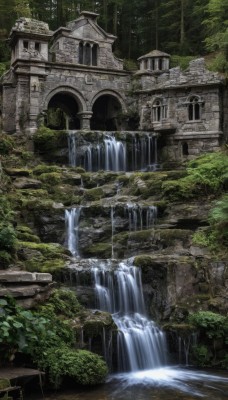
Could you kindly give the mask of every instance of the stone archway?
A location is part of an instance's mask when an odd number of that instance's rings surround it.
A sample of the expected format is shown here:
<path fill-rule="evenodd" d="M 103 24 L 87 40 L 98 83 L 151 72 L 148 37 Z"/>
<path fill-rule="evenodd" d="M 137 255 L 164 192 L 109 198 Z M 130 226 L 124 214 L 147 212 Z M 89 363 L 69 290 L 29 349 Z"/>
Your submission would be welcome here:
<path fill-rule="evenodd" d="M 91 106 L 93 114 L 91 120 L 91 130 L 100 130 L 115 131 L 121 129 L 121 118 L 120 118 L 122 114 L 125 109 L 125 105 L 122 98 L 114 92 L 110 91 L 104 91 L 106 92 L 101 92 L 96 95 L 93 100 Z"/>
<path fill-rule="evenodd" d="M 58 88 L 49 93 L 46 99 L 45 104 L 46 116 L 45 125 L 53 129 L 60 130 L 64 129 L 71 130 L 81 129 L 81 122 L 81 117 L 86 109 L 86 104 L 82 96 L 73 89 L 66 87 L 61 87 L 63 88 Z"/>

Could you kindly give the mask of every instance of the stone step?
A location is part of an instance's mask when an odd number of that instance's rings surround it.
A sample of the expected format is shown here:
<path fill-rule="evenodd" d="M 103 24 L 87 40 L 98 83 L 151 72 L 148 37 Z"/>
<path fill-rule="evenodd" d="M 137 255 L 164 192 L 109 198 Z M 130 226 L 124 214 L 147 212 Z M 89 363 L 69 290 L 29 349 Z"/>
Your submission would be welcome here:
<path fill-rule="evenodd" d="M 48 273 L 34 273 L 23 271 L 12 271 L 0 270 L 0 283 L 15 283 L 19 282 L 28 283 L 40 283 L 47 284 L 52 282 L 52 275 Z"/>

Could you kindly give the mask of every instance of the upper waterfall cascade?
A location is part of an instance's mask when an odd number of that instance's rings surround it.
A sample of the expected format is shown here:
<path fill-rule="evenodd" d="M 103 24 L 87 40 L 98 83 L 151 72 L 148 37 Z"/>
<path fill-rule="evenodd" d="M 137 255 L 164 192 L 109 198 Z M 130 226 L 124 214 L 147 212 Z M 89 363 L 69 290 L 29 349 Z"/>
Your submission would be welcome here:
<path fill-rule="evenodd" d="M 156 169 L 157 163 L 157 140 L 156 135 L 148 132 L 137 134 L 127 132 L 122 136 L 115 132 L 104 132 L 101 136 L 100 131 L 96 138 L 89 142 L 84 141 L 80 138 L 78 138 L 77 131 L 68 131 L 68 138 L 69 165 L 73 167 L 79 166 L 90 172 L 95 172 L 100 170 L 117 172 L 124 171 L 151 170 Z"/>

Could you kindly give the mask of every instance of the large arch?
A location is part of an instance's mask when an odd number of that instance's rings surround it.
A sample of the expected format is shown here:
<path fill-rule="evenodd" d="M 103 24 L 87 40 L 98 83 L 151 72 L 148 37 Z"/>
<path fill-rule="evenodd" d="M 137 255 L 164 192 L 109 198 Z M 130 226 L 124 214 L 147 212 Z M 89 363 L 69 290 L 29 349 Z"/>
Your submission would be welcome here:
<path fill-rule="evenodd" d="M 91 120 L 91 129 L 98 130 L 104 130 L 111 131 L 120 129 L 120 117 L 123 112 L 127 110 L 123 99 L 118 93 L 109 90 L 105 90 L 100 92 L 95 95 L 91 102 L 91 107 L 93 114 Z"/>
<path fill-rule="evenodd" d="M 46 113 L 47 117 L 45 122 L 48 127 L 55 129 L 80 129 L 81 127 L 80 114 L 87 110 L 86 103 L 82 95 L 77 91 L 67 86 L 63 86 L 55 89 L 50 92 L 47 96 L 45 100 L 44 106 Z"/>

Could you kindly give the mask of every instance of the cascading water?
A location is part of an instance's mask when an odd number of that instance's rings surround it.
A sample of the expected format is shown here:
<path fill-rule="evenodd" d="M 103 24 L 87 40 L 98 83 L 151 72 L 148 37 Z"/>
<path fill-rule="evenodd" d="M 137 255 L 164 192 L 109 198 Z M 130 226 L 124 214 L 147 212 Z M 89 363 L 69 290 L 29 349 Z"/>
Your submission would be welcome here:
<path fill-rule="evenodd" d="M 146 317 L 146 313 L 143 294 L 140 269 L 133 266 L 131 259 L 126 262 L 120 262 L 114 270 L 110 269 L 111 259 L 107 269 L 104 263 L 97 261 L 95 266 L 90 269 L 93 276 L 97 302 L 96 306 L 101 310 L 111 313 L 114 321 L 118 328 L 117 343 L 117 362 L 119 371 L 135 371 L 155 368 L 165 364 L 166 345 L 164 335 L 154 323 Z M 65 216 L 67 231 L 67 242 L 68 248 L 75 257 L 79 255 L 78 243 L 79 221 L 81 208 L 80 207 L 65 211 Z M 112 237 L 114 230 L 114 207 L 111 208 Z M 147 223 L 150 220 L 149 216 L 146 217 Z"/>
<path fill-rule="evenodd" d="M 127 213 L 129 221 L 129 231 L 135 231 L 144 229 L 149 229 L 153 227 L 155 223 L 157 216 L 157 207 L 155 206 L 142 206 L 138 204 L 130 203 L 128 203 L 125 209 L 126 214 Z"/>
<path fill-rule="evenodd" d="M 69 210 L 65 210 L 65 220 L 67 232 L 67 246 L 70 251 L 74 257 L 80 256 L 79 255 L 78 241 L 79 237 L 79 222 L 81 210 L 81 207 L 76 207 Z"/>
<path fill-rule="evenodd" d="M 77 132 L 69 131 L 68 136 L 69 165 L 74 167 L 77 166 L 83 167 L 86 171 L 93 172 L 101 170 L 118 172 L 121 171 L 152 170 L 156 169 L 157 159 L 157 139 L 153 134 L 145 133 L 146 134 L 140 133 L 140 135 L 133 132 L 129 133 L 129 139 L 117 139 L 114 132 L 104 132 L 92 143 L 87 144 L 81 139 L 78 143 Z"/>
<path fill-rule="evenodd" d="M 113 274 L 106 270 L 98 267 L 92 269 L 94 276 L 97 299 L 99 309 L 112 313 L 112 317 L 118 328 L 117 350 L 118 371 L 134 371 L 157 368 L 165 364 L 166 358 L 166 343 L 164 335 L 155 324 L 152 320 L 147 319 L 146 314 L 142 288 L 141 275 L 141 270 L 133 266 L 129 259 L 128 263 L 122 261 Z"/>

